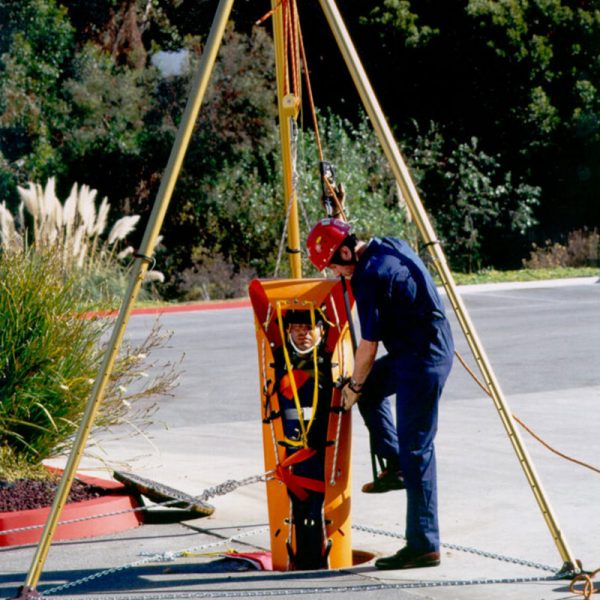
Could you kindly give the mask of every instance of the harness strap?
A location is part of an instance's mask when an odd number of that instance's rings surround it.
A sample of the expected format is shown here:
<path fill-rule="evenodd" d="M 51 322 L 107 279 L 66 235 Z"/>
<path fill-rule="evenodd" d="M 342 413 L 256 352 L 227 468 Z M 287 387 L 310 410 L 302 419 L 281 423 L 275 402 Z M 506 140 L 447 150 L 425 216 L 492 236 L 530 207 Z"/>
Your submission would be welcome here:
<path fill-rule="evenodd" d="M 275 469 L 274 478 L 282 482 L 300 501 L 304 501 L 308 498 L 308 494 L 307 490 L 323 493 L 325 492 L 325 483 L 322 481 L 301 476 L 295 475 L 289 471 L 289 467 L 293 465 L 304 461 L 310 458 L 316 454 L 316 450 L 309 448 L 302 448 L 302 449 L 288 456 Z"/>

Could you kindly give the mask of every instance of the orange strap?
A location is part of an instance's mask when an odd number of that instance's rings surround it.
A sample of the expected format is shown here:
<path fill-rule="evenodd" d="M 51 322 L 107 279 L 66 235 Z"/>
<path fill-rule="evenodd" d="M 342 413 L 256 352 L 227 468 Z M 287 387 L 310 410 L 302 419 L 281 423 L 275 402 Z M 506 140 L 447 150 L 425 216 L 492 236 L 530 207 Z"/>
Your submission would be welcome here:
<path fill-rule="evenodd" d="M 308 498 L 308 494 L 307 490 L 323 493 L 325 492 L 325 485 L 323 481 L 318 480 L 296 475 L 289 471 L 289 467 L 308 459 L 315 455 L 317 451 L 311 448 L 303 448 L 298 451 L 290 455 L 281 463 L 277 467 L 274 474 L 275 478 L 283 483 L 301 502 Z"/>

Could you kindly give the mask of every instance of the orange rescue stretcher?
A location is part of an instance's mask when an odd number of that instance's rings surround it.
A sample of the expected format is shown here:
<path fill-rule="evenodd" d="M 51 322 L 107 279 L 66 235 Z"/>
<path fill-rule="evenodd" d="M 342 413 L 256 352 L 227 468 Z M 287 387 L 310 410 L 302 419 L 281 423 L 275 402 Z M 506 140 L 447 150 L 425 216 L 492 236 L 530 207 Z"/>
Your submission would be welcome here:
<path fill-rule="evenodd" d="M 271 475 L 266 482 L 273 568 L 284 571 L 308 568 L 340 568 L 352 565 L 351 517 L 351 415 L 341 408 L 341 383 L 352 374 L 353 353 L 343 288 L 339 280 L 312 279 L 265 280 L 254 279 L 249 286 L 249 293 L 254 312 L 258 351 L 265 468 Z M 320 349 L 327 357 L 326 366 L 331 376 L 329 387 L 314 381 L 314 405 L 307 409 L 299 405 L 297 388 L 305 382 L 303 373 L 292 368 L 286 348 L 285 314 L 289 311 L 308 310 L 313 324 L 318 318 L 327 322 L 326 337 Z M 287 375 L 293 375 L 285 385 L 301 419 L 306 419 L 301 429 L 308 430 L 317 411 L 327 419 L 325 439 L 319 452 L 309 446 L 306 436 L 292 440 L 286 436 L 284 420 L 290 409 L 280 406 L 282 383 L 278 367 L 285 358 Z M 304 535 L 302 528 L 311 524 L 297 518 L 303 502 L 316 498 L 322 503 L 319 524 L 322 535 Z M 324 463 L 317 470 L 322 474 L 317 478 L 296 473 L 305 461 L 315 461 L 315 456 Z M 318 388 L 326 387 L 328 398 L 318 393 Z M 353 298 L 348 290 L 348 306 L 353 306 Z M 314 351 L 315 373 L 318 373 L 316 349 Z M 318 564 L 318 567 L 306 567 L 301 564 Z M 300 556 L 309 557 L 309 561 L 299 560 Z M 319 377 L 329 377 L 329 373 L 320 373 Z"/>

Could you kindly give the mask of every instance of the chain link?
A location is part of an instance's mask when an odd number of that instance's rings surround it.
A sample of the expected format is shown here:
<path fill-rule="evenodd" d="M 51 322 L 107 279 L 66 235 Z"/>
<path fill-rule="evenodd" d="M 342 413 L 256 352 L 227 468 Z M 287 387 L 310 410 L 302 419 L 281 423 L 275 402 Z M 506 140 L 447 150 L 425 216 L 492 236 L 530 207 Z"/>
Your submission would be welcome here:
<path fill-rule="evenodd" d="M 169 551 L 162 553 L 152 553 L 141 559 L 127 564 L 97 572 L 88 576 L 41 592 L 41 595 L 51 595 L 91 581 L 129 569 L 153 562 L 170 562 L 188 553 L 205 551 L 210 548 L 218 547 L 231 542 L 237 540 L 264 532 L 269 527 L 261 527 L 247 532 L 243 532 L 220 541 L 193 547 L 178 551 Z"/>
<path fill-rule="evenodd" d="M 474 554 L 479 556 L 513 564 L 529 567 L 548 572 L 556 573 L 556 568 L 551 566 L 506 556 L 500 554 L 483 551 L 476 548 L 447 543 L 441 543 L 441 547 L 467 553 Z M 375 535 L 379 535 L 401 539 L 405 539 L 405 536 L 396 532 L 358 525 L 353 525 L 353 529 Z"/>
<path fill-rule="evenodd" d="M 478 585 L 535 583 L 555 580 L 555 577 L 517 577 L 498 579 L 486 578 L 466 580 L 438 580 L 423 582 L 379 583 L 356 585 L 317 587 L 262 589 L 258 590 L 218 591 L 170 592 L 166 594 L 144 594 L 111 596 L 105 595 L 93 597 L 86 594 L 86 600 L 160 600 L 198 598 L 232 598 L 265 597 L 307 595 L 337 593 L 366 592 L 405 589 L 419 589 L 439 587 L 462 587 Z M 69 600 L 68 596 L 60 600 Z"/>
<path fill-rule="evenodd" d="M 534 562 L 483 551 L 476 548 L 445 543 L 441 543 L 442 547 L 514 564 L 551 572 L 553 576 L 521 577 L 494 579 L 486 578 L 463 580 L 451 580 L 390 584 L 384 583 L 378 584 L 326 587 L 309 587 L 294 589 L 219 591 L 183 593 L 127 595 L 109 596 L 103 595 L 97 600 L 161 600 L 169 598 L 246 597 L 259 597 L 376 591 L 381 590 L 408 589 L 496 584 L 514 584 L 557 580 L 558 576 L 554 567 Z M 139 560 L 123 565 L 99 571 L 83 578 L 43 591 L 40 595 L 50 595 L 132 568 L 153 562 L 164 562 L 171 561 L 190 553 L 203 551 L 266 531 L 269 527 L 261 527 L 247 532 L 243 532 L 222 540 L 178 551 L 169 551 L 162 553 L 153 553 Z M 255 475 L 239 480 L 227 480 L 222 483 L 204 490 L 200 495 L 193 497 L 193 501 L 205 501 L 213 497 L 225 495 L 243 486 L 266 481 L 272 477 L 272 471 Z M 403 535 L 397 532 L 360 525 L 353 525 L 354 530 L 375 535 L 404 539 Z M 59 524 L 75 523 L 92 519 L 146 510 L 151 507 L 140 507 L 63 521 Z M 0 535 L 43 527 L 40 525 L 2 531 Z M 168 506 L 179 501 L 172 500 L 151 505 L 153 507 Z M 590 586 L 587 585 L 585 592 L 587 599 Z M 92 596 L 86 596 L 87 600 L 94 600 Z"/>
<path fill-rule="evenodd" d="M 270 476 L 269 472 L 248 477 L 241 480 L 228 480 L 218 485 L 204 490 L 200 495 L 191 498 L 190 505 L 194 502 L 203 502 L 213 497 L 227 494 L 241 487 L 266 480 Z M 130 513 L 141 512 L 159 507 L 167 507 L 182 501 L 180 500 L 168 500 L 160 503 L 154 503 L 149 506 L 144 506 L 103 513 L 99 514 L 59 521 L 58 526 L 72 524 L 95 519 L 117 516 Z M 46 524 L 41 524 L 0 531 L 0 535 L 5 535 L 43 528 Z"/>

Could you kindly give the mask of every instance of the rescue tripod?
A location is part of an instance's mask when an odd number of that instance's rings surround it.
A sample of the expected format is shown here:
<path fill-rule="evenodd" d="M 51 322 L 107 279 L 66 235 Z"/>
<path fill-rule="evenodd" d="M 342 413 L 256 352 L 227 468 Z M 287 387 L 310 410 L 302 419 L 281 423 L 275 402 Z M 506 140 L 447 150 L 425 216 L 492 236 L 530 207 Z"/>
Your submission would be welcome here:
<path fill-rule="evenodd" d="M 145 273 L 153 261 L 152 257 L 160 230 L 175 186 L 224 33 L 234 0 L 220 0 L 197 72 L 192 83 L 190 95 L 139 250 L 135 254 L 128 286 L 101 367 L 90 396 L 47 521 L 24 584 L 19 591 L 19 598 L 32 598 L 40 596 L 36 588 L 43 570 L 61 512 L 65 504 L 88 437 L 104 395 L 135 302 Z M 345 61 L 366 111 L 372 123 L 407 206 L 444 287 L 456 316 L 483 377 L 484 381 L 563 562 L 560 574 L 580 574 L 581 566 L 573 555 L 547 499 L 539 478 L 517 429 L 503 393 L 457 289 L 444 255 L 409 172 L 375 95 L 334 0 L 318 0 Z M 285 94 L 285 79 L 283 75 L 283 58 L 285 54 L 284 25 L 280 8 L 291 2 L 295 7 L 295 0 L 271 0 L 276 58 L 278 99 L 286 207 L 290 216 L 290 227 L 288 231 L 290 265 L 293 277 L 301 277 L 298 213 L 292 177 L 293 172 L 290 145 L 292 123 L 298 112 L 299 100 Z"/>

